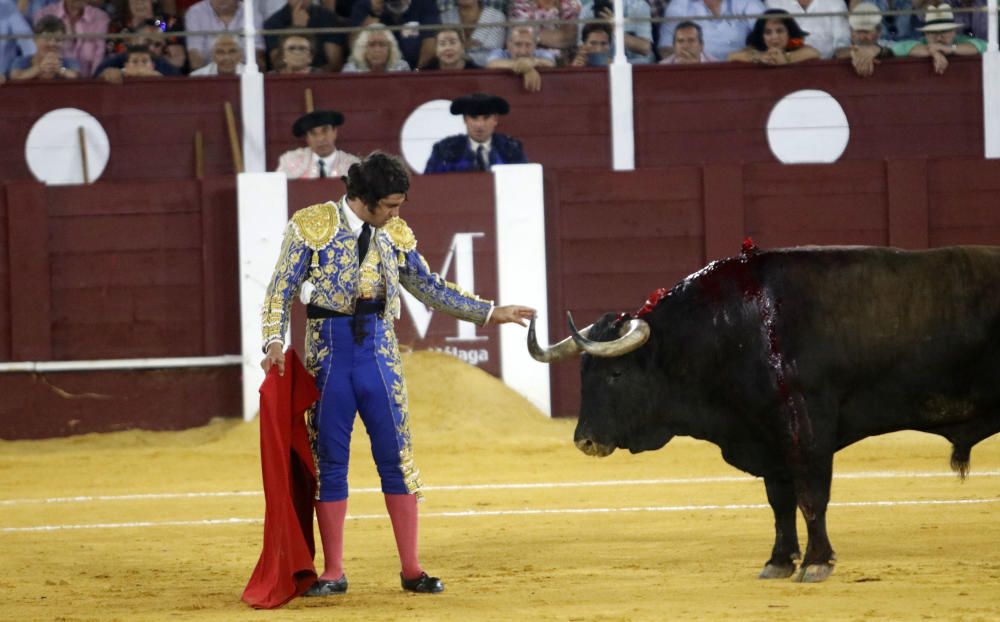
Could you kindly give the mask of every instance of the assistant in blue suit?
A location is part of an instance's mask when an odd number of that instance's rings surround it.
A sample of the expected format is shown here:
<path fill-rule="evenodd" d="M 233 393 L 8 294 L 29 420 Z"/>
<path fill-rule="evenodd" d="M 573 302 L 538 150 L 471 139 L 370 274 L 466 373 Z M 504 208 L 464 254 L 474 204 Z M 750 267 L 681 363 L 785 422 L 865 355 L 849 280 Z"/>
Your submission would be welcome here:
<path fill-rule="evenodd" d="M 503 98 L 485 93 L 475 93 L 454 99 L 449 110 L 453 114 L 462 115 L 468 133 L 447 137 L 435 143 L 425 169 L 424 174 L 450 172 L 487 171 L 495 164 L 515 164 L 527 162 L 521 142 L 507 135 L 495 132 L 500 116 L 508 114 L 510 105 Z"/>
<path fill-rule="evenodd" d="M 406 387 L 393 322 L 400 314 L 400 286 L 424 303 L 460 319 L 482 324 L 516 322 L 522 325 L 535 314 L 533 309 L 514 305 L 497 307 L 432 273 L 417 248 L 414 234 L 398 214 L 409 189 L 409 175 L 398 158 L 377 152 L 351 166 L 345 179 L 347 194 L 339 201 L 315 205 L 296 211 L 286 229 L 281 252 L 263 306 L 264 370 L 276 365 L 284 373 L 284 342 L 290 316 L 290 304 L 307 278 L 315 286 L 307 308 L 306 367 L 315 377 L 320 396 L 307 415 L 319 486 L 315 507 L 324 551 L 325 571 L 305 595 L 322 596 L 347 592 L 347 580 L 343 570 L 343 530 L 348 497 L 347 474 L 351 434 L 358 413 L 368 433 L 401 560 L 401 584 L 405 590 L 428 593 L 443 591 L 443 582 L 421 570 L 417 548 L 417 501 L 422 487 L 411 449 Z"/>

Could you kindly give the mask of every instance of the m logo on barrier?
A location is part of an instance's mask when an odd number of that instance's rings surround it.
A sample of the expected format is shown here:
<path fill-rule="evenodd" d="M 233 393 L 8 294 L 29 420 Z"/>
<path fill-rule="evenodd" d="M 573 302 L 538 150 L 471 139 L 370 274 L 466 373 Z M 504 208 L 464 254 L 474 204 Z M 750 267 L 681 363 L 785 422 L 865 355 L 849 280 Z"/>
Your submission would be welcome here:
<path fill-rule="evenodd" d="M 454 260 L 455 275 L 452 281 L 464 290 L 471 293 L 475 293 L 475 282 L 473 242 L 476 238 L 484 237 L 485 233 L 480 232 L 456 233 L 453 237 L 442 267 L 438 272 L 443 278 L 447 276 Z M 426 338 L 433 314 L 433 310 L 422 303 L 406 290 L 401 290 L 403 304 L 413 321 L 418 336 L 421 340 Z M 484 341 L 489 337 L 476 335 L 477 326 L 471 323 L 456 320 L 457 334 L 444 339 L 449 342 L 462 341 Z"/>

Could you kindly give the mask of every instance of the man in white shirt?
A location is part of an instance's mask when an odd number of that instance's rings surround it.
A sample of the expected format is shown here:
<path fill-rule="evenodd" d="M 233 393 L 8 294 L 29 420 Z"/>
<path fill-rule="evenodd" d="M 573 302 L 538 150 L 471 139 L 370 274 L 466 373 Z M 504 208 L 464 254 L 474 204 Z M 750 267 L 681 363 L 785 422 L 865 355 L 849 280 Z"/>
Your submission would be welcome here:
<path fill-rule="evenodd" d="M 238 41 L 234 36 L 224 35 L 217 38 L 212 48 L 212 62 L 190 73 L 191 76 L 239 75 L 243 73 L 242 52 Z"/>
<path fill-rule="evenodd" d="M 297 119 L 292 128 L 293 135 L 298 138 L 305 138 L 307 146 L 285 152 L 280 156 L 277 171 L 284 172 L 289 179 L 309 179 L 345 176 L 352 164 L 359 162 L 359 157 L 336 149 L 337 128 L 344 123 L 344 115 L 335 110 L 315 110 Z"/>
<path fill-rule="evenodd" d="M 241 32 L 243 28 L 243 2 L 239 0 L 200 0 L 189 8 L 184 17 L 185 28 L 189 31 L 216 31 Z M 189 62 L 192 69 L 200 68 L 208 63 L 211 55 L 211 49 L 218 35 L 192 35 L 187 38 L 187 46 Z M 258 65 L 264 66 L 264 39 L 259 34 L 255 39 Z M 254 20 L 255 29 L 261 30 L 262 24 L 256 14 Z"/>
<path fill-rule="evenodd" d="M 819 51 L 822 59 L 832 58 L 836 48 L 851 46 L 851 32 L 846 15 L 814 17 L 813 14 L 836 13 L 843 13 L 847 10 L 843 0 L 766 0 L 767 9 L 782 9 L 788 11 L 800 26 L 809 33 L 805 42 Z"/>

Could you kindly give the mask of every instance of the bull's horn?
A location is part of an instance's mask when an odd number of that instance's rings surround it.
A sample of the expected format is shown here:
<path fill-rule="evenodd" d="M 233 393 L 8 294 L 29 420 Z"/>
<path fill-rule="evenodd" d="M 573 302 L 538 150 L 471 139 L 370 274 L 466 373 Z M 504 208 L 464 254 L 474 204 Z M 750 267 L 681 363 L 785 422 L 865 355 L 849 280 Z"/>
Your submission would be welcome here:
<path fill-rule="evenodd" d="M 627 326 L 625 331 L 617 340 L 605 342 L 603 341 L 597 342 L 587 339 L 587 334 L 583 331 L 577 331 L 571 314 L 567 312 L 569 327 L 574 341 L 578 347 L 592 356 L 605 357 L 617 357 L 633 351 L 642 346 L 648 339 L 650 335 L 650 329 L 648 323 L 644 320 L 636 318 L 631 320 Z"/>
<path fill-rule="evenodd" d="M 528 330 L 527 343 L 530 355 L 537 361 L 545 363 L 555 362 L 563 359 L 578 355 L 580 353 L 580 349 L 574 341 L 572 337 L 568 337 L 554 345 L 547 348 L 541 348 L 537 342 L 535 330 L 535 318 L 532 318 Z M 580 333 L 584 335 L 588 334 L 592 325 L 584 328 Z"/>

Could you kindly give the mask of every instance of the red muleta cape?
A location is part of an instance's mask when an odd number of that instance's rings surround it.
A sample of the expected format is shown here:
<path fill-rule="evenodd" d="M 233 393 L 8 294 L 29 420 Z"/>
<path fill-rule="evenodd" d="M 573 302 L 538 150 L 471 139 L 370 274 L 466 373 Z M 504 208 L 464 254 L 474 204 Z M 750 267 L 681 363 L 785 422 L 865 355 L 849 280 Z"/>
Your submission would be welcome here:
<path fill-rule="evenodd" d="M 291 348 L 285 353 L 285 375 L 279 375 L 275 367 L 270 370 L 260 388 L 260 437 L 265 511 L 263 545 L 261 555 L 241 599 L 254 608 L 272 608 L 279 607 L 305 592 L 317 578 L 314 562 L 315 547 L 313 535 L 314 496 L 316 491 L 316 474 L 303 413 L 319 396 L 313 379 Z"/>

